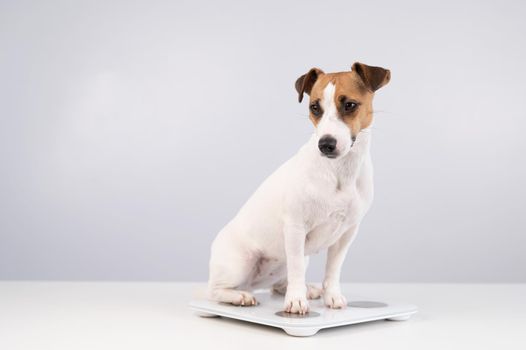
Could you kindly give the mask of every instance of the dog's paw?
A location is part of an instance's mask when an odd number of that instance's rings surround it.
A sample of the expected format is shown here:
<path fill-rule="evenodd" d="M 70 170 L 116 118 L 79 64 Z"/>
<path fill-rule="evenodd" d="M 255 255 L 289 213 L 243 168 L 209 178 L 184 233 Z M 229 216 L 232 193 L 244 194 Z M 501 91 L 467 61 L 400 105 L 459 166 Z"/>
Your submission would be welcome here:
<path fill-rule="evenodd" d="M 298 314 L 305 314 L 309 312 L 309 304 L 307 300 L 305 292 L 297 293 L 288 291 L 285 297 L 284 308 L 285 312 L 293 313 Z"/>
<path fill-rule="evenodd" d="M 334 309 L 341 309 L 346 307 L 347 305 L 347 301 L 345 297 L 340 293 L 342 292 L 332 291 L 326 291 L 328 290 L 324 291 L 324 302 L 327 307 Z"/>
<path fill-rule="evenodd" d="M 239 306 L 253 306 L 257 305 L 257 302 L 255 298 L 251 293 L 243 291 L 238 291 L 238 296 L 232 299 L 231 304 Z"/>
<path fill-rule="evenodd" d="M 320 298 L 323 292 L 323 290 L 315 285 L 310 284 L 308 285 L 307 286 L 307 299 L 311 300 Z"/>

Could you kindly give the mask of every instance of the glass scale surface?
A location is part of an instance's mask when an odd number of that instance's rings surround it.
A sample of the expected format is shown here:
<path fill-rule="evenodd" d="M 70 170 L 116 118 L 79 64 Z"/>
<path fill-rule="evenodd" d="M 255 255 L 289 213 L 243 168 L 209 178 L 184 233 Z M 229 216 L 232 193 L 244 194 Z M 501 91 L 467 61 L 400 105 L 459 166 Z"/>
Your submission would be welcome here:
<path fill-rule="evenodd" d="M 302 337 L 315 335 L 321 329 L 343 326 L 379 320 L 402 321 L 408 320 L 418 310 L 416 306 L 411 304 L 369 299 L 361 296 L 347 295 L 348 305 L 346 309 L 330 309 L 323 304 L 323 299 L 309 300 L 310 310 L 308 314 L 304 315 L 291 314 L 283 311 L 283 296 L 270 293 L 269 291 L 256 291 L 254 295 L 259 303 L 255 306 L 237 306 L 205 300 L 194 300 L 189 305 L 200 317 L 225 317 L 283 329 L 289 335 Z"/>

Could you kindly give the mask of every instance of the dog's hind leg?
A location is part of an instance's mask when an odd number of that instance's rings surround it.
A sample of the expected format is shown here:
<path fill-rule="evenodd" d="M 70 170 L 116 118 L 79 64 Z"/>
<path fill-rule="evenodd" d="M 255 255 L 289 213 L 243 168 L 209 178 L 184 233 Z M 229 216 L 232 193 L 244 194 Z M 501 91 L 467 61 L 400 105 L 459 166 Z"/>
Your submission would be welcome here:
<path fill-rule="evenodd" d="M 208 295 L 209 299 L 220 302 L 229 303 L 235 305 L 250 306 L 258 304 L 255 298 L 249 291 L 240 290 L 249 284 L 259 257 L 256 253 L 251 252 L 240 245 L 238 241 L 229 236 L 229 232 L 221 232 L 213 243 L 211 251 L 210 267 L 210 274 L 208 286 Z"/>
<path fill-rule="evenodd" d="M 311 300 L 318 299 L 320 298 L 323 292 L 323 289 L 313 284 L 308 284 L 306 285 L 307 289 L 307 299 Z M 309 264 L 310 258 L 311 257 L 307 256 L 305 258 L 305 269 L 307 269 Z"/>
<path fill-rule="evenodd" d="M 323 291 L 322 288 L 318 287 L 315 285 L 311 284 L 307 284 L 307 299 L 313 300 L 314 299 L 319 299 L 321 296 Z M 272 292 L 281 295 L 285 295 L 286 293 L 287 287 L 287 283 L 286 279 L 280 281 L 276 283 L 272 286 Z"/>
<path fill-rule="evenodd" d="M 320 298 L 323 292 L 322 288 L 318 287 L 315 285 L 311 284 L 307 284 L 307 299 L 311 300 Z"/>
<path fill-rule="evenodd" d="M 284 295 L 286 294 L 287 286 L 287 282 L 286 278 L 285 278 L 272 285 L 272 292 L 280 295 Z"/>
<path fill-rule="evenodd" d="M 251 293 L 244 291 L 238 290 L 230 288 L 213 288 L 209 293 L 212 300 L 220 302 L 229 303 L 234 305 L 243 306 L 253 306 L 257 304 L 255 297 Z"/>

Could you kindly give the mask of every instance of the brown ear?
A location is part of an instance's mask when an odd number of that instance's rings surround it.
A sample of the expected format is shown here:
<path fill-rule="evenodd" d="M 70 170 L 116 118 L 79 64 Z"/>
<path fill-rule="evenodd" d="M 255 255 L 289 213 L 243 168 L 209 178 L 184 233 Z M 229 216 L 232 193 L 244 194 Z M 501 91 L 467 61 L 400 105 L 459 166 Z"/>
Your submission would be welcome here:
<path fill-rule="evenodd" d="M 310 95 L 311 90 L 319 75 L 324 74 L 324 72 L 317 68 L 312 68 L 309 72 L 301 76 L 296 80 L 295 87 L 298 93 L 298 100 L 301 104 L 303 98 L 303 94 L 306 93 Z"/>
<path fill-rule="evenodd" d="M 379 67 L 369 66 L 362 63 L 356 62 L 352 66 L 352 70 L 356 72 L 367 87 L 373 92 L 385 85 L 390 81 L 391 75 L 389 70 Z"/>

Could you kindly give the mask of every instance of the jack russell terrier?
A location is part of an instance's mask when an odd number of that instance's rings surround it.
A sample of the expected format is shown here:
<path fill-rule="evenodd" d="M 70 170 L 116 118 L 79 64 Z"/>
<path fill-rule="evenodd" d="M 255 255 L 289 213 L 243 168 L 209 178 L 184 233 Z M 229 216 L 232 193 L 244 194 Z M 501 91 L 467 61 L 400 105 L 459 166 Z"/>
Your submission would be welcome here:
<path fill-rule="evenodd" d="M 211 246 L 210 270 L 208 296 L 211 300 L 245 306 L 257 305 L 256 300 L 250 290 L 257 288 L 272 288 L 273 292 L 285 295 L 284 308 L 286 312 L 304 314 L 309 311 L 308 299 L 317 299 L 323 295 L 325 305 L 331 308 L 345 308 L 348 302 L 340 290 L 340 277 L 343 262 L 349 247 L 356 236 L 360 223 L 370 206 L 373 198 L 373 172 L 370 154 L 371 125 L 373 117 L 372 101 L 375 92 L 390 81 L 390 71 L 380 67 L 375 67 L 356 62 L 352 66 L 352 70 L 347 72 L 325 73 L 316 67 L 298 78 L 295 85 L 301 103 L 304 92 L 310 96 L 309 117 L 316 129 L 309 141 L 290 159 L 265 180 L 232 220 L 219 233 Z M 305 274 L 309 256 L 323 249 L 328 249 L 323 289 L 305 284 Z"/>

